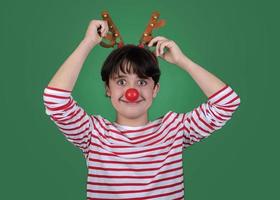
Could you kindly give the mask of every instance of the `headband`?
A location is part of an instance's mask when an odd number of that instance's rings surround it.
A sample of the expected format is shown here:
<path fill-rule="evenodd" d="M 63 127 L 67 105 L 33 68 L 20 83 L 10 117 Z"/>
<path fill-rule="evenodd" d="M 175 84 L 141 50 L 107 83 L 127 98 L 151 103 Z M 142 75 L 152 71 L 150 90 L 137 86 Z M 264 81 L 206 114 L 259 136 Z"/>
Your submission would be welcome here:
<path fill-rule="evenodd" d="M 112 19 L 109 14 L 108 11 L 103 11 L 101 14 L 103 20 L 107 21 L 109 30 L 108 31 L 104 38 L 110 42 L 108 43 L 103 42 L 105 41 L 101 41 L 100 44 L 103 47 L 108 48 L 113 47 L 117 44 L 117 48 L 122 48 L 120 47 L 124 46 L 124 42 L 117 27 L 116 26 L 113 22 Z M 152 33 L 153 29 L 158 28 L 159 28 L 165 25 L 165 20 L 159 20 L 159 12 L 155 11 L 153 11 L 148 24 L 146 28 L 139 41 L 139 42 L 138 46 L 142 48 L 146 47 L 148 44 L 153 38 Z M 99 35 L 101 35 L 101 27 L 99 27 L 98 30 Z M 154 46 L 156 45 L 155 43 Z"/>

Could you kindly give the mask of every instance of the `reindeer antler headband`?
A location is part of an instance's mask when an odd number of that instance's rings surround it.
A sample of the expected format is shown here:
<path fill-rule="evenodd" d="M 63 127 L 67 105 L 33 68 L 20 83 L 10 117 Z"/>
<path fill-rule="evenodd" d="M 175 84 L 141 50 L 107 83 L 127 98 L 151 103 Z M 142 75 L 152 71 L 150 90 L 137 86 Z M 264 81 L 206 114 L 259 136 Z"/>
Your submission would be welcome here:
<path fill-rule="evenodd" d="M 124 43 L 119 31 L 116 26 L 113 22 L 108 12 L 109 11 L 103 11 L 101 14 L 103 20 L 107 21 L 109 30 L 104 38 L 108 40 L 110 43 L 108 44 L 103 41 L 99 42 L 101 46 L 107 48 L 114 47 L 116 44 L 118 48 L 123 47 Z M 143 48 L 148 45 L 148 44 L 153 38 L 152 33 L 153 29 L 158 28 L 159 28 L 165 25 L 165 20 L 159 20 L 159 16 L 160 16 L 159 12 L 155 11 L 152 14 L 148 24 L 146 28 L 139 41 L 139 42 L 138 46 Z M 100 27 L 99 31 L 102 28 Z"/>

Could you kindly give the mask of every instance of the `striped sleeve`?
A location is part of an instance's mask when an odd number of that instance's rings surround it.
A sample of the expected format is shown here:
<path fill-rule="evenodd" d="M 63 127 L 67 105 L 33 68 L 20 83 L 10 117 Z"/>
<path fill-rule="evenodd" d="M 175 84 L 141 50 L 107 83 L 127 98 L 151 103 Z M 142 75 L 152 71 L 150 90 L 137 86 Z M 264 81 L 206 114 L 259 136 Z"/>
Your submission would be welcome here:
<path fill-rule="evenodd" d="M 184 138 L 183 149 L 195 143 L 200 141 L 200 140 L 209 136 L 215 131 L 223 127 L 226 123 L 226 122 L 230 120 L 234 112 L 236 111 L 240 104 L 240 97 L 236 93 L 229 85 L 225 85 L 225 86 L 215 93 L 208 98 L 207 101 L 188 113 L 180 113 L 183 125 L 185 129 L 184 134 Z"/>
<path fill-rule="evenodd" d="M 45 109 L 46 114 L 49 115 L 51 120 L 56 124 L 59 129 L 64 135 L 68 141 L 72 143 L 77 147 L 82 150 L 85 157 L 87 157 L 89 149 L 90 139 L 92 127 L 92 119 L 76 102 L 71 95 L 71 91 L 61 89 L 52 87 L 46 87 L 44 90 L 43 98 Z"/>

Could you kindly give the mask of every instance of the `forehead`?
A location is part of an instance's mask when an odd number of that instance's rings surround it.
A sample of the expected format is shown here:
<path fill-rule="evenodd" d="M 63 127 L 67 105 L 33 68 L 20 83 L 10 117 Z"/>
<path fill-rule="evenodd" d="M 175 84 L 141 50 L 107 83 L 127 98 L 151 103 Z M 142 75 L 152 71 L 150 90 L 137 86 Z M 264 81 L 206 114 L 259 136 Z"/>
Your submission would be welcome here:
<path fill-rule="evenodd" d="M 120 71 L 118 73 L 112 74 L 112 79 L 115 80 L 113 79 L 124 78 L 138 78 L 140 79 L 140 77 L 135 73 L 124 73 Z M 142 79 L 153 79 L 150 77 L 146 77 L 148 78 L 141 78 Z"/>
<path fill-rule="evenodd" d="M 136 76 L 137 78 L 138 75 L 134 73 L 123 73 L 122 71 L 118 71 L 118 73 L 111 74 L 113 75 L 111 76 L 115 78 L 122 77 L 131 77 Z"/>

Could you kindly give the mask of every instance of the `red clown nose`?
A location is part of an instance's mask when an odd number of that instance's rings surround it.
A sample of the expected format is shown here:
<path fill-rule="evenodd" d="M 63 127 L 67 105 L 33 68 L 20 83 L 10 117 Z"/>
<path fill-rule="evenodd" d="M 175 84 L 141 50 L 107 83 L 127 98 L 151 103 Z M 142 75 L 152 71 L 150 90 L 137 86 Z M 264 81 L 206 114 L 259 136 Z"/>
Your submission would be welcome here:
<path fill-rule="evenodd" d="M 136 89 L 132 88 L 130 88 L 126 91 L 125 95 L 126 99 L 132 102 L 138 99 L 139 93 Z"/>

